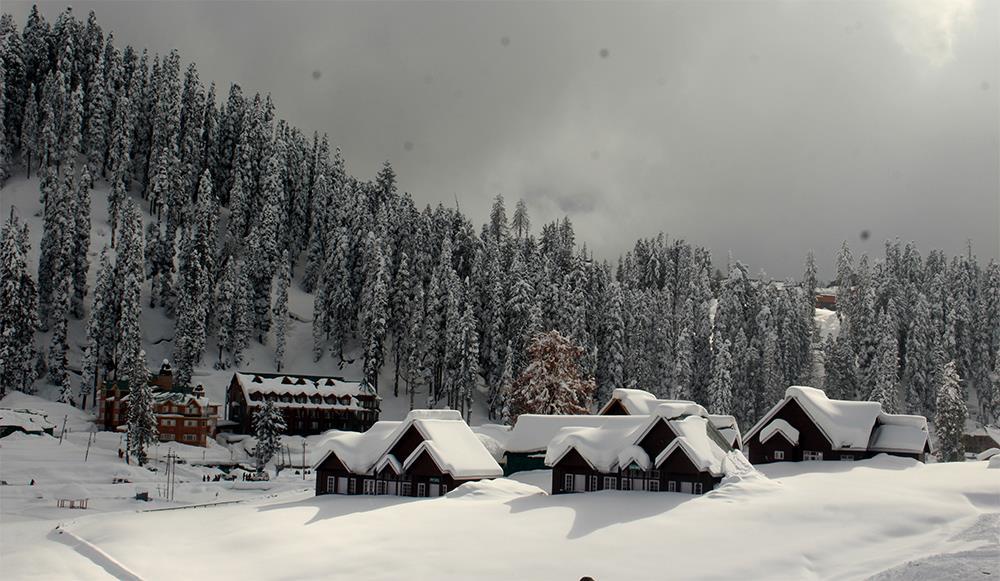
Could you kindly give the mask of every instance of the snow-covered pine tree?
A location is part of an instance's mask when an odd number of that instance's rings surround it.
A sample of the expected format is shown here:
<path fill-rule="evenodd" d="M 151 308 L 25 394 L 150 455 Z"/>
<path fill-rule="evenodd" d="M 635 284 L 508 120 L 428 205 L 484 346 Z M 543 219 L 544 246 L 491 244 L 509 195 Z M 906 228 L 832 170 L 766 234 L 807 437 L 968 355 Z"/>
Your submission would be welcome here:
<path fill-rule="evenodd" d="M 321 174 L 316 177 L 312 195 L 311 224 L 309 228 L 310 235 L 307 250 L 306 265 L 302 280 L 303 291 L 314 292 L 326 259 L 327 250 L 326 246 L 327 242 L 328 215 L 331 210 L 329 206 L 329 190 L 325 176 Z"/>
<path fill-rule="evenodd" d="M 95 393 L 94 402 L 97 403 L 96 391 L 99 385 L 100 369 L 103 360 L 101 351 L 109 347 L 104 340 L 109 328 L 114 327 L 113 315 L 114 307 L 114 297 L 110 295 L 113 288 L 113 273 L 106 245 L 100 255 L 97 278 L 95 286 L 93 303 L 91 307 L 86 329 L 86 343 L 81 363 L 81 371 L 80 392 L 83 398 L 82 409 L 86 410 L 88 394 Z"/>
<path fill-rule="evenodd" d="M 621 285 L 616 281 L 611 284 L 608 303 L 604 318 L 603 343 L 599 357 L 597 397 L 601 402 L 608 398 L 615 388 L 625 387 L 625 334 L 624 311 L 624 299 Z"/>
<path fill-rule="evenodd" d="M 187 387 L 190 382 L 194 365 L 200 361 L 206 342 L 208 316 L 214 267 L 213 262 L 214 250 L 212 242 L 215 223 L 211 180 L 210 173 L 206 170 L 202 175 L 199 187 L 198 201 L 189 220 L 188 232 L 181 249 L 178 277 L 177 322 L 174 341 L 175 381 L 180 387 Z"/>
<path fill-rule="evenodd" d="M 898 350 L 896 328 L 889 310 L 881 314 L 879 323 L 877 355 L 873 364 L 869 381 L 872 387 L 868 400 L 880 402 L 885 413 L 895 413 L 899 412 L 898 397 Z"/>
<path fill-rule="evenodd" d="M 529 348 L 529 361 L 523 373 L 514 382 L 511 406 L 513 414 L 511 420 L 524 413 L 547 414 L 582 414 L 587 412 L 591 404 L 595 389 L 594 379 L 583 378 L 578 367 L 578 360 L 583 354 L 582 349 L 554 330 L 534 335 Z"/>
<path fill-rule="evenodd" d="M 935 429 L 938 442 L 938 455 L 941 460 L 947 462 L 964 461 L 964 450 L 961 437 L 964 431 L 967 412 L 965 401 L 961 394 L 960 381 L 956 363 L 951 361 L 944 365 L 940 372 L 936 401 Z"/>
<path fill-rule="evenodd" d="M 287 336 L 287 329 L 289 321 L 288 292 L 291 279 L 291 263 L 286 249 L 282 255 L 278 270 L 277 294 L 273 309 L 275 341 L 275 363 L 277 371 L 281 371 L 283 367 Z"/>
<path fill-rule="evenodd" d="M 384 343 L 387 327 L 388 285 L 385 259 L 380 242 L 374 233 L 369 233 L 368 256 L 369 265 L 366 275 L 364 297 L 360 314 L 360 327 L 364 349 L 364 371 L 365 379 L 377 392 L 378 388 L 378 375 L 384 360 Z"/>
<path fill-rule="evenodd" d="M 128 200 L 122 209 L 121 233 L 116 266 L 121 305 L 117 328 L 118 335 L 117 380 L 125 382 L 129 388 L 128 419 L 128 452 L 143 465 L 147 461 L 146 448 L 157 441 L 157 425 L 151 388 L 149 384 L 141 328 L 141 291 L 144 278 L 142 221 L 140 212 L 132 200 Z"/>
<path fill-rule="evenodd" d="M 39 159 L 41 145 L 40 141 L 39 112 L 35 85 L 31 84 L 27 94 L 20 138 L 21 146 L 21 158 L 26 167 L 26 174 L 30 179 L 31 175 L 32 162 Z"/>
<path fill-rule="evenodd" d="M 509 341 L 503 354 L 502 370 L 500 376 L 498 394 L 498 416 L 502 424 L 513 425 L 516 416 L 514 414 L 515 397 L 513 383 L 514 382 L 512 365 L 513 359 L 510 342 Z"/>
<path fill-rule="evenodd" d="M 267 465 L 281 447 L 281 435 L 286 429 L 286 423 L 282 412 L 275 406 L 273 401 L 268 400 L 253 414 L 253 427 L 256 440 L 255 450 L 256 470 L 257 474 L 263 474 Z"/>
<path fill-rule="evenodd" d="M 9 390 L 17 390 L 29 393 L 33 392 L 35 353 L 35 332 L 38 326 L 36 296 L 36 287 L 27 266 L 28 238 L 28 229 L 12 212 L 2 229 L 0 236 L 0 302 L 3 306 L 0 310 L 0 399 Z"/>
<path fill-rule="evenodd" d="M 459 404 L 465 412 L 466 423 L 471 423 L 472 405 L 479 373 L 479 341 L 474 313 L 471 304 L 467 303 L 460 321 L 461 348 L 458 378 L 459 392 Z"/>
<path fill-rule="evenodd" d="M 8 86 L 9 79 L 7 77 L 2 57 L 0 59 L 0 188 L 2 188 L 10 174 L 8 166 L 11 157 L 11 145 L 8 139 L 8 133 L 4 122 L 6 118 L 6 105 L 10 90 Z"/>
<path fill-rule="evenodd" d="M 516 234 L 517 239 L 520 240 L 524 237 L 528 236 L 530 232 L 530 219 L 526 204 L 523 199 L 519 199 L 516 206 L 511 225 Z"/>
<path fill-rule="evenodd" d="M 72 271 L 72 313 L 75 318 L 82 319 L 84 312 L 84 301 L 88 290 L 87 281 L 89 266 L 88 254 L 90 246 L 91 230 L 91 190 L 93 183 L 91 174 L 87 167 L 84 167 L 80 180 L 74 193 L 75 199 L 73 221 L 71 265 Z"/>
<path fill-rule="evenodd" d="M 731 414 L 733 410 L 733 383 L 732 376 L 733 360 L 730 354 L 730 342 L 719 339 L 718 346 L 713 363 L 713 369 L 712 380 L 709 386 L 709 409 L 712 413 L 721 414 Z"/>
<path fill-rule="evenodd" d="M 74 199 L 74 164 L 70 162 L 63 166 L 64 175 L 59 188 L 59 205 L 56 210 L 59 214 L 54 223 L 65 229 L 53 234 L 52 241 L 52 276 L 50 280 L 53 285 L 49 314 L 49 319 L 52 331 L 48 352 L 48 375 L 50 382 L 60 387 L 59 400 L 63 403 L 71 403 L 71 385 L 68 373 L 68 328 L 71 309 L 73 277 Z"/>
<path fill-rule="evenodd" d="M 924 293 L 919 293 L 915 305 L 908 335 L 906 366 L 904 373 L 907 406 L 910 413 L 929 415 L 933 409 L 936 392 L 934 381 L 940 363 L 935 360 L 935 354 L 938 348 L 937 333 L 934 327 L 929 301 Z"/>

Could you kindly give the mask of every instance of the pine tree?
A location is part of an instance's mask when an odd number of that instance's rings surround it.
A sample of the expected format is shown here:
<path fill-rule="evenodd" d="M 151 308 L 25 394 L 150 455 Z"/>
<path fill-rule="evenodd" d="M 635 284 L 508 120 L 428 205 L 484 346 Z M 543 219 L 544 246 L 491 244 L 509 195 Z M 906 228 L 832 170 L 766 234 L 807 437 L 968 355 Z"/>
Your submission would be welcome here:
<path fill-rule="evenodd" d="M 383 347 L 387 328 L 388 286 L 385 259 L 375 234 L 369 233 L 370 265 L 366 278 L 363 305 L 359 327 L 362 331 L 362 337 L 364 348 L 364 373 L 366 381 L 377 391 L 378 387 L 378 376 L 384 360 L 384 351 Z"/>
<path fill-rule="evenodd" d="M 24 119 L 22 124 L 20 137 L 21 145 L 21 156 L 26 168 L 26 176 L 31 178 L 32 161 L 39 158 L 41 145 L 40 140 L 39 113 L 35 85 L 31 84 L 29 88 L 25 104 Z"/>
<path fill-rule="evenodd" d="M 80 391 L 83 398 L 82 408 L 87 409 L 87 396 L 95 392 L 95 403 L 101 364 L 104 360 L 101 353 L 110 347 L 105 339 L 109 329 L 114 326 L 113 280 L 114 274 L 106 247 L 104 247 L 101 253 L 91 309 L 86 332 L 86 345 L 81 363 L 81 374 Z"/>
<path fill-rule="evenodd" d="M 940 373 L 940 381 L 937 388 L 935 425 L 938 441 L 938 455 L 941 460 L 947 462 L 964 461 L 964 450 L 962 442 L 962 435 L 964 431 L 967 412 L 966 404 L 961 394 L 960 381 L 955 361 L 949 361 L 942 369 Z"/>
<path fill-rule="evenodd" d="M 277 286 L 277 296 L 273 307 L 275 326 L 275 363 L 277 371 L 281 371 L 285 355 L 287 328 L 289 320 L 288 301 L 288 293 L 291 277 L 291 265 L 287 250 L 282 255 Z"/>
<path fill-rule="evenodd" d="M 88 290 L 87 279 L 89 268 L 88 254 L 90 246 L 91 228 L 90 210 L 91 206 L 91 190 L 93 181 L 89 171 L 85 166 L 75 193 L 75 198 L 73 222 L 71 266 L 72 270 L 72 312 L 75 318 L 82 319 L 84 312 L 83 304 Z"/>
<path fill-rule="evenodd" d="M 934 355 L 937 349 L 937 335 L 934 325 L 928 299 L 924 293 L 919 293 L 908 333 L 906 366 L 904 377 L 906 384 L 906 402 L 910 413 L 928 415 L 933 408 L 936 395 L 934 381 L 937 364 Z"/>
<path fill-rule="evenodd" d="M 134 202 L 129 199 L 122 210 L 122 234 L 119 244 L 117 267 L 121 297 L 120 316 L 118 320 L 118 359 L 117 379 L 126 382 L 130 390 L 128 408 L 128 453 L 135 457 L 141 466 L 147 461 L 146 448 L 157 441 L 157 424 L 151 386 L 149 385 L 140 323 L 142 306 L 141 301 L 141 289 L 144 277 L 142 225 L 141 216 Z"/>
<path fill-rule="evenodd" d="M 515 397 L 513 383 L 513 370 L 512 366 L 513 356 L 509 341 L 504 352 L 502 370 L 499 383 L 499 417 L 502 424 L 513 425 L 516 416 L 514 414 Z"/>
<path fill-rule="evenodd" d="M 596 387 L 594 380 L 583 378 L 578 368 L 578 361 L 584 351 L 558 332 L 553 330 L 534 336 L 529 348 L 529 362 L 523 373 L 516 379 L 512 387 L 512 400 L 510 404 L 514 419 L 524 413 L 547 414 L 582 414 L 587 412 Z"/>
<path fill-rule="evenodd" d="M 0 234 L 0 306 L 0 359 L 0 398 L 10 389 L 31 393 L 34 379 L 35 345 L 35 331 L 38 326 L 36 296 L 36 288 L 27 264 L 28 240 L 28 229 L 12 212 Z"/>
<path fill-rule="evenodd" d="M 732 414 L 733 408 L 734 387 L 732 377 L 733 362 L 730 352 L 730 346 L 728 341 L 719 341 L 713 364 L 712 382 L 709 386 L 709 410 L 717 414 Z"/>
<path fill-rule="evenodd" d="M 256 470 L 257 474 L 263 474 L 267 465 L 281 447 L 281 435 L 286 429 L 286 423 L 282 413 L 275 405 L 273 401 L 267 400 L 253 415 L 253 427 L 256 440 L 255 450 Z"/>
<path fill-rule="evenodd" d="M 854 399 L 859 390 L 859 384 L 857 374 L 856 358 L 847 338 L 842 336 L 835 337 L 831 335 L 827 340 L 824 351 L 824 364 L 825 374 L 824 389 L 827 395 L 834 399 Z"/>
<path fill-rule="evenodd" d="M 193 371 L 193 366 L 201 360 L 207 338 L 207 324 L 214 266 L 213 261 L 214 251 L 212 243 L 215 224 L 213 199 L 210 173 L 206 169 L 201 178 L 197 205 L 190 220 L 188 235 L 182 244 L 178 277 L 178 298 L 174 356 L 176 366 L 175 381 L 180 387 L 188 387 Z"/>
<path fill-rule="evenodd" d="M 460 404 L 465 411 L 466 422 L 471 424 L 471 411 L 479 369 L 479 341 L 474 313 L 471 304 L 468 303 L 460 321 L 461 349 L 459 366 L 458 383 L 460 390 Z"/>
<path fill-rule="evenodd" d="M 526 204 L 523 199 L 519 199 L 516 205 L 515 212 L 513 216 L 511 226 L 515 230 L 517 239 L 520 240 L 528 235 L 530 230 L 530 220 Z"/>
<path fill-rule="evenodd" d="M 895 326 L 890 314 L 887 312 L 882 314 L 879 325 L 878 354 L 872 369 L 872 379 L 869 380 L 872 385 L 872 390 L 868 400 L 880 402 L 885 413 L 898 413 L 898 350 Z"/>

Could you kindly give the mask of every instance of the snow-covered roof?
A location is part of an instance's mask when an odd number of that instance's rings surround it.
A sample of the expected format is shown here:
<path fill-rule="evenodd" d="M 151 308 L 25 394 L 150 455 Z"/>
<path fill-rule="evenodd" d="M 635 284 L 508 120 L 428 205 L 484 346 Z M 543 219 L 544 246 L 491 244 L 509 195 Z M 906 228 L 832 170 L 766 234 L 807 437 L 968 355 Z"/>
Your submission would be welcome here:
<path fill-rule="evenodd" d="M 882 413 L 878 419 L 878 424 L 873 433 L 868 447 L 870 451 L 914 453 L 922 453 L 929 442 L 929 436 L 926 418 L 922 416 Z"/>
<path fill-rule="evenodd" d="M 780 433 L 787 441 L 793 445 L 798 445 L 799 441 L 799 431 L 793 427 L 786 421 L 782 419 L 775 419 L 762 429 L 759 434 L 759 439 L 761 443 L 765 443 L 774 435 Z"/>
<path fill-rule="evenodd" d="M 245 392 L 251 393 L 304 395 L 308 396 L 317 395 L 324 396 L 333 395 L 337 397 L 348 396 L 376 396 L 374 390 L 364 382 L 347 381 L 341 378 L 287 375 L 280 375 L 245 373 L 235 373 L 236 378 Z"/>
<path fill-rule="evenodd" d="M 546 452 L 545 463 L 549 466 L 555 465 L 571 450 L 575 451 L 598 472 L 612 472 L 626 467 L 634 462 L 645 470 L 657 466 L 675 450 L 680 447 L 696 467 L 715 476 L 725 476 L 733 466 L 747 466 L 745 460 L 727 462 L 727 457 L 733 454 L 743 457 L 739 451 L 734 451 L 719 434 L 702 407 L 689 402 L 674 402 L 658 405 L 650 416 L 642 417 L 641 424 L 630 426 L 624 422 L 591 427 L 568 427 L 561 429 L 553 439 Z M 652 461 L 639 445 L 646 433 L 659 421 L 665 421 L 676 436 L 666 448 Z"/>
<path fill-rule="evenodd" d="M 632 428 L 646 423 L 648 416 L 605 416 L 583 415 L 553 415 L 525 414 L 520 416 L 506 435 L 501 432 L 490 434 L 502 444 L 507 452 L 519 453 L 543 452 L 555 436 L 563 427 L 589 427 L 614 426 Z"/>
<path fill-rule="evenodd" d="M 802 386 L 791 386 L 787 388 L 784 400 L 771 409 L 748 433 L 750 438 L 770 422 L 774 414 L 790 400 L 795 400 L 829 440 L 833 449 L 866 449 L 876 421 L 882 413 L 881 404 L 877 402 L 834 400 L 828 398 L 823 390 Z"/>
<path fill-rule="evenodd" d="M 708 414 L 707 417 L 712 423 L 726 439 L 730 446 L 742 449 L 743 445 L 742 438 L 736 418 L 732 415 L 714 414 Z"/>
<path fill-rule="evenodd" d="M 0 427 L 13 427 L 28 433 L 41 433 L 47 430 L 53 429 L 54 425 L 49 422 L 44 414 L 40 412 L 32 410 L 22 409 L 17 410 L 4 408 L 0 410 Z"/>
<path fill-rule="evenodd" d="M 90 498 L 90 491 L 79 483 L 69 483 L 58 488 L 55 492 L 55 497 L 58 499 L 71 500 L 81 500 Z"/>
<path fill-rule="evenodd" d="M 476 434 L 465 423 L 460 413 L 454 410 L 411 410 L 403 421 L 378 421 L 367 431 L 362 433 L 346 432 L 334 435 L 330 440 L 330 449 L 317 465 L 322 464 L 331 454 L 335 454 L 352 473 L 369 475 L 389 462 L 398 470 L 406 470 L 422 453 L 427 452 L 442 471 L 458 479 L 488 478 L 502 476 L 502 470 Z M 411 426 L 415 427 L 425 439 L 407 458 L 395 458 L 388 452 Z"/>
<path fill-rule="evenodd" d="M 620 402 L 625 409 L 631 415 L 648 415 L 652 414 L 652 410 L 659 405 L 665 403 L 695 403 L 685 400 L 680 400 L 658 399 L 652 393 L 639 389 L 619 388 L 613 390 L 611 398 L 602 408 L 599 413 L 603 414 L 615 401 Z"/>

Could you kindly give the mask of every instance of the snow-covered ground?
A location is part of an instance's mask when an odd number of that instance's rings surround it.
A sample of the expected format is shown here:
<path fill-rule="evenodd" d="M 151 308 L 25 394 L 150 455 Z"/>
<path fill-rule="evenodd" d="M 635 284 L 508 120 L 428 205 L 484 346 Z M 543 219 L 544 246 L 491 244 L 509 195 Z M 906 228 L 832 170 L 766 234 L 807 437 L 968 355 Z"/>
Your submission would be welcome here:
<path fill-rule="evenodd" d="M 462 486 L 440 499 L 312 495 L 313 482 L 288 469 L 264 489 L 226 482 L 202 483 L 201 477 L 218 471 L 196 465 L 201 448 L 175 447 L 188 463 L 177 467 L 178 487 L 173 503 L 158 497 L 163 484 L 162 448 L 154 471 L 121 463 L 112 434 L 99 434 L 85 462 L 88 418 L 82 414 L 67 421 L 76 427 L 60 444 L 57 437 L 14 435 L 0 440 L 0 472 L 9 485 L 0 487 L 0 557 L 4 579 L 195 579 L 215 577 L 221 572 L 236 579 L 578 579 L 586 574 L 600 580 L 683 578 L 852 579 L 878 575 L 880 579 L 966 579 L 1000 575 L 1000 470 L 987 468 L 988 462 L 928 465 L 886 456 L 855 463 L 783 463 L 762 467 L 762 474 L 728 484 L 702 497 L 673 493 L 610 492 L 548 496 L 548 471 L 525 472 L 508 478 Z M 55 499 L 68 482 L 80 483 L 91 497 L 89 510 L 56 509 Z M 154 500 L 147 503 L 134 500 L 135 489 L 149 490 Z M 206 455 L 229 456 L 227 447 L 205 451 Z M 193 509 L 141 511 L 207 503 Z M 128 478 L 131 484 L 111 484 L 113 476 Z"/>

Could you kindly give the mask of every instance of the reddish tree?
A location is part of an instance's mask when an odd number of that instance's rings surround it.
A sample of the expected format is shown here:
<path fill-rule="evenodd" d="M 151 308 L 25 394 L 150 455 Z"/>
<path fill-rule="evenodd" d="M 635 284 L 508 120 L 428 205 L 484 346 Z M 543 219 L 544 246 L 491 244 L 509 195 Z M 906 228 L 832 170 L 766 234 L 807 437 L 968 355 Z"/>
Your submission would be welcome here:
<path fill-rule="evenodd" d="M 555 330 L 534 335 L 528 350 L 529 362 L 523 373 L 516 379 L 512 387 L 511 407 L 515 417 L 522 414 L 588 414 L 588 408 L 595 389 L 595 381 L 591 378 L 583 378 L 577 363 L 584 353 L 583 349 L 575 345 L 567 338 Z"/>

